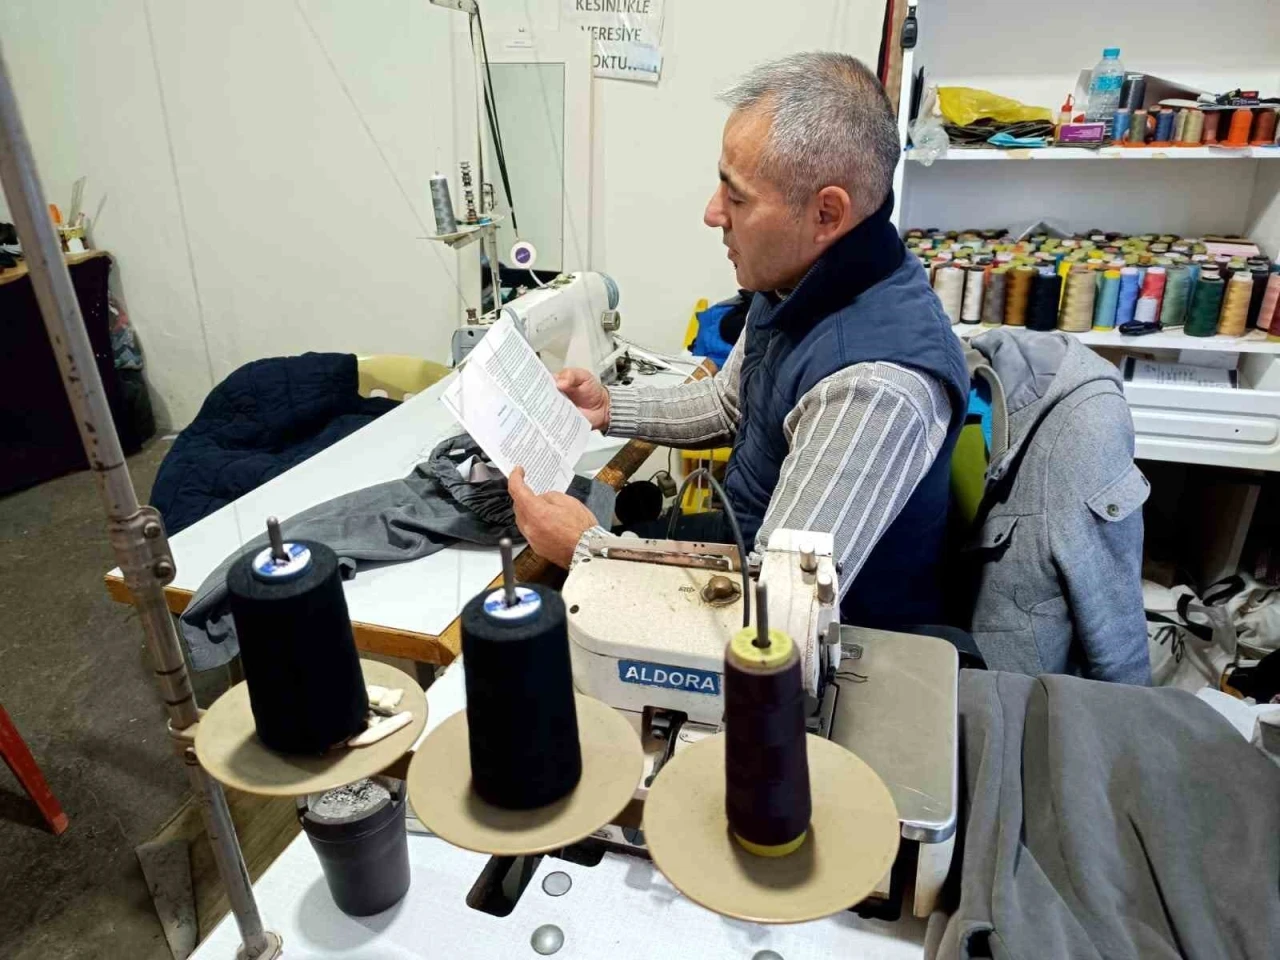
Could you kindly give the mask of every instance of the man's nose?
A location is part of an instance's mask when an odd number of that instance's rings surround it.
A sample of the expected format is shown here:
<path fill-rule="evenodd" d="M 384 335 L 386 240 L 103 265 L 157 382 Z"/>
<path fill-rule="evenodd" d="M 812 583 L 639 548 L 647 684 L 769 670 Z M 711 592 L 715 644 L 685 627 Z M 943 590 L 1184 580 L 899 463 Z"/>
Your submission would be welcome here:
<path fill-rule="evenodd" d="M 704 222 L 708 227 L 722 229 L 726 227 L 728 222 L 721 196 L 722 190 L 717 190 L 710 199 L 704 212 Z"/>

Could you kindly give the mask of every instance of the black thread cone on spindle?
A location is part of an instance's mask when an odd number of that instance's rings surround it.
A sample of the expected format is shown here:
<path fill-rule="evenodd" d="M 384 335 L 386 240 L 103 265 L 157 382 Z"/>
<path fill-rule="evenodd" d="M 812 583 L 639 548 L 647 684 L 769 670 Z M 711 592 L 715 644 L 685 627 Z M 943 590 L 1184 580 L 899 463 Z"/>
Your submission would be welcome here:
<path fill-rule="evenodd" d="M 514 604 L 505 589 L 484 592 L 467 603 L 461 615 L 462 650 L 466 667 L 467 717 L 473 791 L 481 798 L 496 807 L 513 810 L 536 809 L 564 798 L 579 783 L 582 767 L 564 604 L 559 594 L 542 586 L 509 584 L 515 592 Z"/>
<path fill-rule="evenodd" d="M 282 753 L 319 754 L 366 728 L 368 711 L 367 693 L 342 586 L 337 555 L 322 543 L 301 540 L 283 546 L 293 551 L 281 562 L 278 530 L 273 530 L 273 547 L 250 551 L 236 561 L 227 573 L 227 588 L 257 735 L 268 748 Z"/>
<path fill-rule="evenodd" d="M 798 652 L 785 632 L 769 629 L 766 622 L 739 630 L 726 650 L 724 683 L 725 703 L 725 798 L 727 822 L 738 844 L 753 854 L 770 857 L 784 856 L 801 847 L 807 835 L 812 811 L 806 739 L 804 695 Z M 762 612 L 768 609 L 763 588 L 757 588 L 756 609 Z"/>

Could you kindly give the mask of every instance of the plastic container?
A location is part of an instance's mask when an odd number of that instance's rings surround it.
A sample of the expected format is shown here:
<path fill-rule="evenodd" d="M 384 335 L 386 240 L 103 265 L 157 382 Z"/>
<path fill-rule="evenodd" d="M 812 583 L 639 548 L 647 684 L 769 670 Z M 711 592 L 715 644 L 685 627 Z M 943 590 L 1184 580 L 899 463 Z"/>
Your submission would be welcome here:
<path fill-rule="evenodd" d="M 319 795 L 311 795 L 296 802 L 299 821 L 319 859 L 335 904 L 349 916 L 367 916 L 386 910 L 402 899 L 408 891 L 410 878 L 405 820 L 405 785 L 403 781 L 378 777 Z M 349 791 L 340 803 L 333 802 L 333 794 Z M 371 784 L 369 789 L 361 790 L 359 784 Z"/>
<path fill-rule="evenodd" d="M 1103 122 L 1110 125 L 1120 104 L 1121 91 L 1125 78 L 1125 70 L 1119 59 L 1120 52 L 1119 48 L 1106 48 L 1103 52 L 1103 59 L 1093 68 L 1089 86 L 1086 113 L 1086 121 Z"/>

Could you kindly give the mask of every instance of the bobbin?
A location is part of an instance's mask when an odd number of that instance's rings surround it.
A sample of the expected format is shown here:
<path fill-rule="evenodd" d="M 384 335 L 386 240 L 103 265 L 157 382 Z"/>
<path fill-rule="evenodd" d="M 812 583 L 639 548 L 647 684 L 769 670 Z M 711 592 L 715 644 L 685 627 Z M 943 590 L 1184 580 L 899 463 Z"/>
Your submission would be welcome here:
<path fill-rule="evenodd" d="M 612 820 L 629 803 L 643 775 L 644 753 L 636 730 L 618 713 L 598 700 L 573 694 L 582 767 L 575 786 L 559 799 L 531 809 L 508 809 L 482 799 L 473 786 L 470 734 L 466 710 L 449 717 L 418 746 L 407 773 L 408 796 L 415 814 L 430 831 L 455 846 L 487 854 L 511 856 L 544 853 L 579 841 Z M 484 615 L 496 620 L 522 621 L 537 615 L 543 601 L 536 591 L 515 583 L 510 540 L 501 541 L 504 571 L 503 585 L 481 596 Z"/>

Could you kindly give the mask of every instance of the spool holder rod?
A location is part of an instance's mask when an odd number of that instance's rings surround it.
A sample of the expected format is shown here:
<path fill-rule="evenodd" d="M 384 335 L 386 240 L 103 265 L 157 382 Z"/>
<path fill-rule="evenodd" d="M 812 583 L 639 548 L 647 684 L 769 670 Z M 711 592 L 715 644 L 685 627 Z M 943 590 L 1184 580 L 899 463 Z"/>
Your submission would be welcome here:
<path fill-rule="evenodd" d="M 499 546 L 502 564 L 504 600 L 506 607 L 515 606 L 518 602 L 516 591 L 516 578 L 513 559 L 513 548 L 511 538 L 504 537 L 499 540 Z"/>
<path fill-rule="evenodd" d="M 767 588 L 765 584 L 757 582 L 755 590 L 757 633 L 751 644 L 760 649 L 767 649 L 770 645 L 767 600 Z"/>
<path fill-rule="evenodd" d="M 269 516 L 266 521 L 267 531 L 270 543 L 272 559 L 279 563 L 286 563 L 289 558 L 285 549 L 279 521 L 276 516 Z"/>
<path fill-rule="evenodd" d="M 47 333 L 86 455 L 108 517 L 108 536 L 142 623 L 151 664 L 167 708 L 169 729 L 200 805 L 213 853 L 242 941 L 237 960 L 263 960 L 280 955 L 281 938 L 264 928 L 222 787 L 200 767 L 194 753 L 194 727 L 200 716 L 163 588 L 176 574 L 161 517 L 153 507 L 140 505 L 126 464 L 72 282 L 49 213 L 3 51 L 0 46 L 0 182 L 12 214 Z"/>

